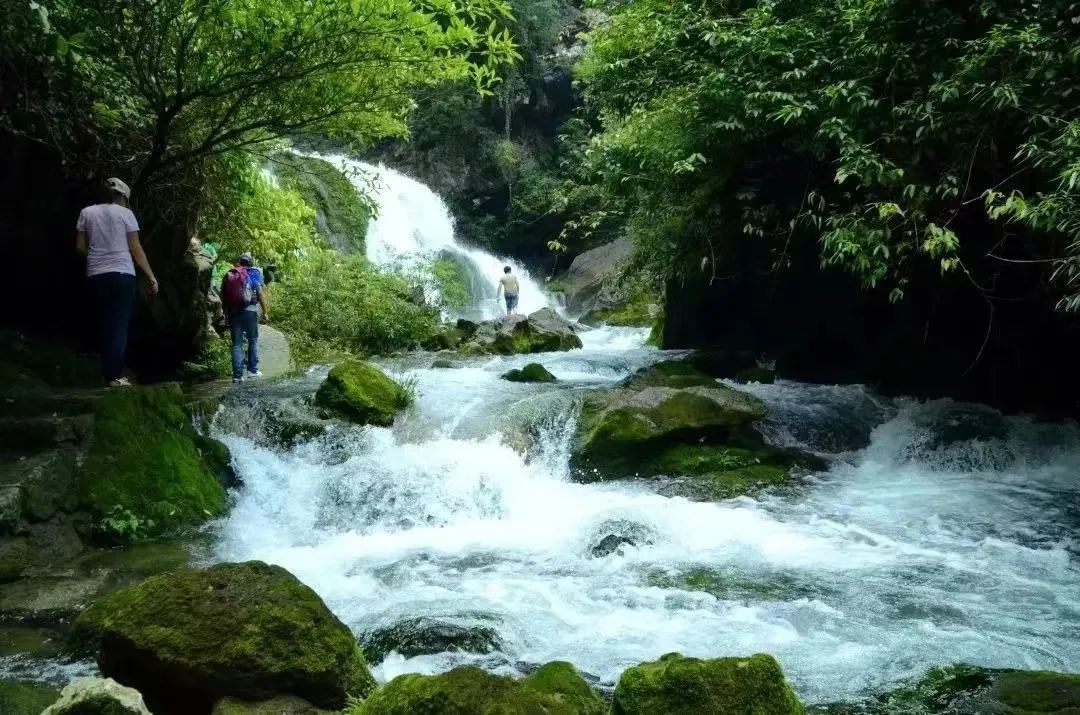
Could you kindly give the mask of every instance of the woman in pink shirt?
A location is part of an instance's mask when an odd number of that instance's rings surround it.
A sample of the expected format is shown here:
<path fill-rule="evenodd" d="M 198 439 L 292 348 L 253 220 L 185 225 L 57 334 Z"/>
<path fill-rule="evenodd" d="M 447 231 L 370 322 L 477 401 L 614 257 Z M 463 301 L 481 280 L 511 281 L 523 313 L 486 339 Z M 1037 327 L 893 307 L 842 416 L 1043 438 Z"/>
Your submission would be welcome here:
<path fill-rule="evenodd" d="M 86 207 L 80 213 L 77 224 L 77 248 L 87 259 L 87 275 L 99 321 L 100 353 L 104 380 L 110 386 L 129 386 L 130 382 L 123 376 L 129 327 L 135 299 L 136 281 L 135 266 L 139 268 L 149 280 L 151 294 L 157 294 L 158 284 L 141 246 L 137 220 L 128 206 L 130 188 L 118 178 L 109 178 L 106 183 L 111 201 Z"/>

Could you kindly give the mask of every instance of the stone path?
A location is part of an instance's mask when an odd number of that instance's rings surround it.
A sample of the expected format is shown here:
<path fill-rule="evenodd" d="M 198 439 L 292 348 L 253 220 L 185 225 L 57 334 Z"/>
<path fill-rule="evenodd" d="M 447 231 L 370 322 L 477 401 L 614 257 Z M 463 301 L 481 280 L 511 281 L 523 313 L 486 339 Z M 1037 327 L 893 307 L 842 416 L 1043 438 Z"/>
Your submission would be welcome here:
<path fill-rule="evenodd" d="M 263 325 L 259 327 L 259 357 L 260 369 L 265 378 L 272 378 L 289 372 L 292 368 L 290 350 L 286 337 L 282 332 L 271 326 Z"/>

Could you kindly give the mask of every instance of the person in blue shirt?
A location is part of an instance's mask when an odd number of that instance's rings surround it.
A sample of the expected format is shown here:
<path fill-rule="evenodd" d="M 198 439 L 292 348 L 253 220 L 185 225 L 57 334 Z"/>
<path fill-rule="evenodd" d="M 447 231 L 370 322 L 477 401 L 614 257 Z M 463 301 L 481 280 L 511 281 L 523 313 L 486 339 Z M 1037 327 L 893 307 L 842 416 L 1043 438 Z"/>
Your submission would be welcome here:
<path fill-rule="evenodd" d="M 263 323 L 269 323 L 269 306 L 262 273 L 255 265 L 251 253 L 244 253 L 239 259 L 236 266 L 246 268 L 251 299 L 250 303 L 240 309 L 232 310 L 229 317 L 232 346 L 233 383 L 240 383 L 245 375 L 245 358 L 244 341 L 247 341 L 246 360 L 246 377 L 251 378 L 260 378 L 258 345 L 260 317 Z"/>

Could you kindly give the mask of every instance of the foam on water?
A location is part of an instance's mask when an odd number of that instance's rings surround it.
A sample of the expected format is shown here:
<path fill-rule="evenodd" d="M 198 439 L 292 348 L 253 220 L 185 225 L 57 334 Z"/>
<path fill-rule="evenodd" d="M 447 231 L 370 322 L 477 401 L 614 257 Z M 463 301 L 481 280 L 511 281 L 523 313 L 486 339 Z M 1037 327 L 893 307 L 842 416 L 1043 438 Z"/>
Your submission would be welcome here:
<path fill-rule="evenodd" d="M 283 453 L 267 451 L 240 436 L 225 434 L 246 484 L 222 532 L 218 556 L 230 560 L 258 558 L 281 564 L 316 589 L 358 634 L 408 617 L 425 616 L 495 628 L 504 642 L 500 652 L 484 655 L 442 653 L 407 659 L 393 653 L 375 669 L 382 679 L 404 672 L 435 672 L 471 661 L 507 673 L 524 664 L 563 658 L 610 684 L 627 665 L 674 651 L 699 656 L 773 652 L 808 701 L 853 699 L 938 664 L 965 661 L 991 666 L 1080 670 L 1080 586 L 1070 534 L 1077 523 L 1075 476 L 1080 463 L 1080 434 L 1075 425 L 1043 425 L 949 402 L 891 404 L 858 386 L 817 389 L 791 382 L 753 389 L 774 408 L 771 429 L 791 443 L 822 449 L 820 431 L 855 420 L 867 446 L 854 450 L 843 440 L 831 470 L 781 494 L 709 504 L 659 496 L 651 482 L 576 484 L 568 481 L 566 465 L 576 394 L 617 380 L 662 354 L 639 347 L 644 335 L 606 329 L 584 334 L 585 350 L 539 357 L 561 381 L 553 385 L 513 385 L 497 379 L 503 370 L 536 357 L 497 358 L 458 370 L 430 370 L 389 363 L 417 380 L 419 402 L 395 429 L 356 430 L 333 450 L 317 442 Z M 632 535 L 638 545 L 601 559 L 591 549 L 607 534 Z M 531 440 L 520 454 L 507 436 L 522 424 Z"/>

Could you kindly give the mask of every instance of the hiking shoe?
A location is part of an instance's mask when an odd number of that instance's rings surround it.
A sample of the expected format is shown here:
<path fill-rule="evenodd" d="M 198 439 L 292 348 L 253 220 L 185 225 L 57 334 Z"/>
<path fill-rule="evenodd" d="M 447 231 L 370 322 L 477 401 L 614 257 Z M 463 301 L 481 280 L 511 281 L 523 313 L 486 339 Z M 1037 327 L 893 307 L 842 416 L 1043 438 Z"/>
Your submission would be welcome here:
<path fill-rule="evenodd" d="M 131 387 L 133 386 L 129 379 L 125 377 L 114 379 L 108 383 L 108 387 L 112 388 L 123 387 Z"/>
<path fill-rule="evenodd" d="M 262 372 L 257 370 L 253 372 L 249 371 L 246 376 L 250 379 L 254 379 L 262 377 Z"/>
<path fill-rule="evenodd" d="M 232 378 L 232 382 L 235 386 L 236 385 L 242 384 L 244 378 L 240 377 L 234 377 Z"/>

